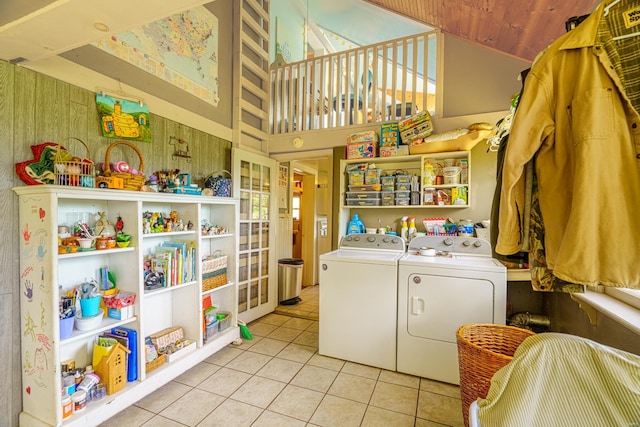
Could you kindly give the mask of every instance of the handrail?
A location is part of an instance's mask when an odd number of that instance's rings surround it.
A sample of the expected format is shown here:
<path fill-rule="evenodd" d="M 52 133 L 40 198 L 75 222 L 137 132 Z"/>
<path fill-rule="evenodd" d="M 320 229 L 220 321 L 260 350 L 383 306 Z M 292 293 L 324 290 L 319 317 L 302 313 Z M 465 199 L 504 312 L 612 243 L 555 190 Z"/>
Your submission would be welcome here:
<path fill-rule="evenodd" d="M 435 109 L 436 52 L 437 30 L 326 55 L 294 63 L 270 67 L 270 134 L 274 135 L 397 120 L 413 115 L 418 111 L 428 110 L 433 114 Z"/>

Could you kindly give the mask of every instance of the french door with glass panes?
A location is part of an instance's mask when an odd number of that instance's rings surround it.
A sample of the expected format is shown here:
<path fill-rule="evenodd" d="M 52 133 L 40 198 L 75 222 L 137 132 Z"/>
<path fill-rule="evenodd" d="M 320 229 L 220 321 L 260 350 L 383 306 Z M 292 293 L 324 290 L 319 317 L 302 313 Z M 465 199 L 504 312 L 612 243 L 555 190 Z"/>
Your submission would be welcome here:
<path fill-rule="evenodd" d="M 275 227 L 277 223 L 277 194 L 272 193 L 277 190 L 276 181 L 277 164 L 275 160 L 261 155 L 233 148 L 233 168 L 234 196 L 240 199 L 239 229 L 238 274 L 238 317 L 245 322 L 250 322 L 275 310 L 277 303 L 277 271 L 275 243 Z"/>

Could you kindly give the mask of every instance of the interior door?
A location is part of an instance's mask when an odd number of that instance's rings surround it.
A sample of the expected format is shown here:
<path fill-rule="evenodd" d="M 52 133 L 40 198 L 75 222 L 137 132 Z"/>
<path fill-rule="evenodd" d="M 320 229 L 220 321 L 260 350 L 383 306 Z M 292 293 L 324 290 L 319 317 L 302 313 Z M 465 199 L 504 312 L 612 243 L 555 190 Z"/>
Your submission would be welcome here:
<path fill-rule="evenodd" d="M 234 196 L 240 199 L 239 233 L 238 237 L 239 243 L 238 261 L 239 265 L 238 282 L 238 311 L 240 319 L 248 323 L 273 311 L 277 305 L 277 270 L 275 244 L 277 211 L 276 177 L 277 169 L 276 161 L 262 155 L 234 148 L 232 152 L 233 168 Z"/>

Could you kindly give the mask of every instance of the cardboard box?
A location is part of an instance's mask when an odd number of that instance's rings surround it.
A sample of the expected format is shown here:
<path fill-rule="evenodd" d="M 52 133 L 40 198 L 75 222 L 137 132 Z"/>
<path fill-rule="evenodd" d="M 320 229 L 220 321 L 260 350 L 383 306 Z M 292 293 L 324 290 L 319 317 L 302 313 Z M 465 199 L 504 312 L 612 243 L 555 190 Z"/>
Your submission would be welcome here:
<path fill-rule="evenodd" d="M 392 123 L 386 123 L 381 125 L 380 136 L 380 148 L 385 147 L 397 147 L 401 143 L 400 135 L 399 126 L 397 122 Z"/>
<path fill-rule="evenodd" d="M 378 142 L 378 135 L 373 131 L 366 131 L 362 132 L 358 132 L 352 134 L 347 137 L 347 144 L 351 144 L 367 142 Z"/>
<path fill-rule="evenodd" d="M 397 147 L 380 147 L 379 152 L 379 157 L 387 157 L 402 156 L 409 155 L 409 145 L 401 145 Z"/>
<path fill-rule="evenodd" d="M 120 308 L 108 308 L 108 317 L 114 319 L 123 320 L 131 318 L 135 315 L 135 305 L 130 305 Z"/>
<path fill-rule="evenodd" d="M 371 141 L 366 142 L 351 144 L 347 144 L 346 159 L 372 158 L 377 157 L 377 142 Z"/>
<path fill-rule="evenodd" d="M 169 345 L 175 343 L 175 342 L 184 338 L 184 333 L 182 327 L 170 327 L 151 335 L 150 336 L 151 341 L 158 351 L 160 351 Z"/>
<path fill-rule="evenodd" d="M 194 351 L 196 349 L 196 345 L 194 341 L 188 340 L 184 340 L 181 344 L 183 347 L 176 351 L 172 353 L 164 353 L 167 362 L 170 363 L 175 361 Z"/>
<path fill-rule="evenodd" d="M 412 141 L 419 138 L 424 138 L 430 135 L 433 131 L 433 127 L 430 115 L 427 111 L 422 111 L 413 116 L 399 122 L 399 127 L 401 139 L 403 144 L 408 144 Z"/>

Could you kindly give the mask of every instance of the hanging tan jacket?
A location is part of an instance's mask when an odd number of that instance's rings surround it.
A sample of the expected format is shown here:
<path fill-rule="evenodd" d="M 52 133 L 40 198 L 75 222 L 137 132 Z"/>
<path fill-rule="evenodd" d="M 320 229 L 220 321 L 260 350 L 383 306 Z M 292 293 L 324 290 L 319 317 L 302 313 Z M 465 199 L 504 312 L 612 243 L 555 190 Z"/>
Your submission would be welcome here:
<path fill-rule="evenodd" d="M 623 1 L 603 16 L 604 2 L 579 26 L 555 41 L 534 63 L 525 83 L 526 94 L 515 115 L 504 160 L 497 252 L 505 255 L 518 252 L 522 248 L 525 164 L 534 158 L 538 185 L 540 208 L 544 225 L 544 244 L 548 266 L 558 278 L 574 283 L 640 288 L 640 117 L 637 112 L 640 101 L 640 35 L 616 41 L 613 37 L 640 31 L 640 24 L 627 27 L 623 18 L 631 16 L 630 5 L 640 3 Z"/>

